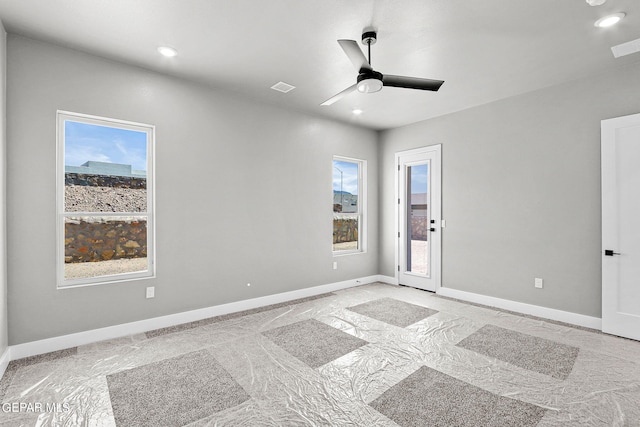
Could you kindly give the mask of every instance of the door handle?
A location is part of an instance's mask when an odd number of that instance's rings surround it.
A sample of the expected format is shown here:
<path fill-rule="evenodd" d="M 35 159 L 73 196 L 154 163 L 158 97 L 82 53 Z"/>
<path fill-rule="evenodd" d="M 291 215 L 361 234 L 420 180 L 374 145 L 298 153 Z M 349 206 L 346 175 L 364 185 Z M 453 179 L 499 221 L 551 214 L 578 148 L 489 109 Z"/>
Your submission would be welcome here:
<path fill-rule="evenodd" d="M 604 255 L 607 256 L 622 255 L 619 253 L 613 251 L 615 250 L 606 249 L 605 248 Z"/>

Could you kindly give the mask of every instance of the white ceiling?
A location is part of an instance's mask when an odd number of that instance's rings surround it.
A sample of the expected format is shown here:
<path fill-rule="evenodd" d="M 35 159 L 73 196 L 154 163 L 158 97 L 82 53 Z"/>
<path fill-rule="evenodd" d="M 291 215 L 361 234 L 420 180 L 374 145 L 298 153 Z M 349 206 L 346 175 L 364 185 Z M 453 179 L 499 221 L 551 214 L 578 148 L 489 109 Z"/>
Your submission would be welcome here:
<path fill-rule="evenodd" d="M 640 52 L 614 60 L 610 47 L 640 37 L 640 0 L 608 0 L 603 6 L 591 7 L 583 0 L 0 0 L 0 17 L 8 32 L 44 40 L 239 93 L 262 102 L 321 115 L 375 129 L 392 128 L 567 81 L 601 73 L 614 67 L 640 61 Z M 360 41 L 362 30 L 370 25 L 378 29 L 378 42 L 372 48 L 372 66 L 383 73 L 446 80 L 439 92 L 433 92 L 387 87 L 375 94 L 354 93 L 330 106 L 319 106 L 323 101 L 354 83 L 357 73 L 336 40 L 346 38 Z M 593 24 L 599 17 L 622 10 L 628 14 L 618 26 L 606 29 L 595 28 Z M 178 57 L 168 59 L 160 56 L 155 49 L 161 45 L 171 45 L 179 51 Z M 280 80 L 297 87 L 286 95 L 269 89 Z M 365 111 L 360 117 L 352 114 L 354 107 Z"/>

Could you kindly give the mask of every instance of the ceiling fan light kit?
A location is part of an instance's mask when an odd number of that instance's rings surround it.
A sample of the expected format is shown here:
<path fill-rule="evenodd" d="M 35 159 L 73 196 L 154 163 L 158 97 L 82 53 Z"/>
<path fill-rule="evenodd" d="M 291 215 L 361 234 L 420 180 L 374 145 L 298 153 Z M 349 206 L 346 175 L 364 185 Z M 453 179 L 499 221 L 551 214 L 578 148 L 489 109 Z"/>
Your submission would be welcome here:
<path fill-rule="evenodd" d="M 383 87 L 382 74 L 372 71 L 373 72 L 363 73 L 359 74 L 357 80 L 357 88 L 359 92 L 364 93 L 371 93 L 380 91 Z"/>
<path fill-rule="evenodd" d="M 362 43 L 367 46 L 368 59 L 363 53 L 354 40 L 338 40 L 338 42 L 347 56 L 358 71 L 357 80 L 355 84 L 340 92 L 321 104 L 321 105 L 326 106 L 330 105 L 356 90 L 362 93 L 371 93 L 380 91 L 385 86 L 434 91 L 438 91 L 444 81 L 412 77 L 385 75 L 374 70 L 371 65 L 371 45 L 375 44 L 377 40 L 377 33 L 374 31 L 367 31 L 365 30 L 362 35 Z"/>

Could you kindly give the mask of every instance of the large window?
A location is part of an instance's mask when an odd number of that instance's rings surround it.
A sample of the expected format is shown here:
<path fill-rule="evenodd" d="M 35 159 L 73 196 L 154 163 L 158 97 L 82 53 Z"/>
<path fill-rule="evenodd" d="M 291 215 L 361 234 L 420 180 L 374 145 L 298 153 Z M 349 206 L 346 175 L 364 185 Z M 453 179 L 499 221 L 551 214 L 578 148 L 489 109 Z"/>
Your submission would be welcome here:
<path fill-rule="evenodd" d="M 155 266 L 154 258 L 153 165 L 154 126 L 146 125 L 104 118 L 58 111 L 58 181 L 57 188 L 58 224 L 58 287 L 67 287 L 136 279 L 154 276 Z"/>
<path fill-rule="evenodd" d="M 365 195 L 366 161 L 340 157 L 334 157 L 333 163 L 333 254 L 344 254 L 356 252 L 363 252 L 365 248 L 364 230 L 366 230 L 364 223 L 365 219 L 364 213 L 366 204 Z"/>

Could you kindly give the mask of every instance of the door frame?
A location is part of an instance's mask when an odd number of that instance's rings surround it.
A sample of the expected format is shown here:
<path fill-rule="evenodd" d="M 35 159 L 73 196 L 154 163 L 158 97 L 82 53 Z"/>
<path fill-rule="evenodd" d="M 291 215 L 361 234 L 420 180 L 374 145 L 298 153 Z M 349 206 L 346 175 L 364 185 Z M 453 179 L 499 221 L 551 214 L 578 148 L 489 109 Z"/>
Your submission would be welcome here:
<path fill-rule="evenodd" d="M 396 283 L 400 284 L 400 268 L 402 264 L 400 258 L 400 245 L 402 237 L 406 230 L 402 230 L 400 211 L 404 205 L 401 201 L 405 196 L 400 194 L 401 178 L 401 157 L 425 154 L 425 160 L 431 160 L 430 171 L 430 183 L 431 217 L 435 222 L 431 225 L 437 230 L 430 233 L 431 245 L 431 263 L 430 267 L 433 289 L 427 289 L 439 293 L 441 287 L 442 231 L 442 143 L 418 148 L 396 152 L 394 162 L 394 189 L 394 201 L 395 207 L 394 211 L 395 231 L 395 264 L 394 273 Z M 432 184 L 437 180 L 437 185 Z"/>
<path fill-rule="evenodd" d="M 615 173 L 617 169 L 616 154 L 616 138 L 618 129 L 640 126 L 640 113 L 601 121 L 601 191 L 602 215 L 602 331 L 608 333 L 633 339 L 640 340 L 640 332 L 637 327 L 639 320 L 636 316 L 618 312 L 618 286 L 621 257 L 626 255 L 612 256 L 605 255 L 604 250 L 613 250 L 617 253 L 620 249 L 618 237 L 618 215 L 616 190 L 619 186 Z"/>

